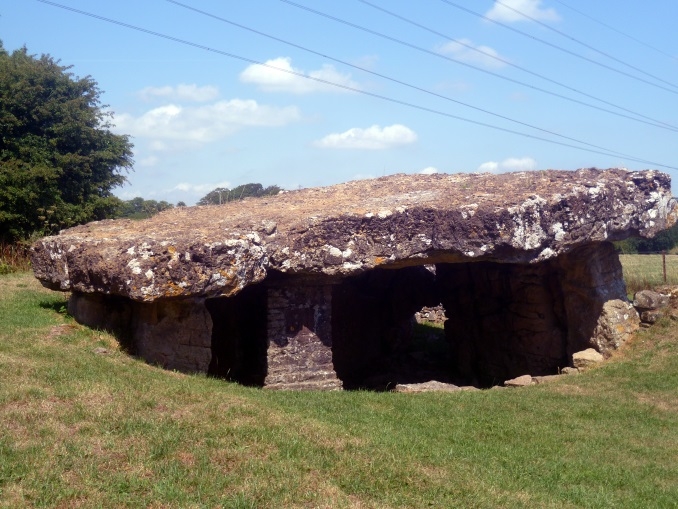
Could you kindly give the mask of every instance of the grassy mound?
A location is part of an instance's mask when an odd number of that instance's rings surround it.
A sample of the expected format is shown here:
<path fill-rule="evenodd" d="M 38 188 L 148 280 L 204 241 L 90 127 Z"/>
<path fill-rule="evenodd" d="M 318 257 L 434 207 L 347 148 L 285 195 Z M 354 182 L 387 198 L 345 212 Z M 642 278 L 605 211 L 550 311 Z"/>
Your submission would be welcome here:
<path fill-rule="evenodd" d="M 277 392 L 247 388 L 202 376 L 189 376 L 154 368 L 124 354 L 110 335 L 81 327 L 65 314 L 65 296 L 42 289 L 29 273 L 0 276 L 0 507 L 329 507 L 336 508 L 447 507 L 676 507 L 678 492 L 678 324 L 667 320 L 641 332 L 612 359 L 596 370 L 529 388 L 417 395 L 362 392 L 307 393 Z"/>

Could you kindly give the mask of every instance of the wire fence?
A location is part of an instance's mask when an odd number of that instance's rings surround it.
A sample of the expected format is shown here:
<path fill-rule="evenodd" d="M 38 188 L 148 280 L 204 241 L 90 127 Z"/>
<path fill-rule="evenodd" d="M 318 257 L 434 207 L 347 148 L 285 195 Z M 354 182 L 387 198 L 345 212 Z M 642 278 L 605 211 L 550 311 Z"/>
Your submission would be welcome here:
<path fill-rule="evenodd" d="M 652 253 L 644 253 L 642 254 L 620 254 L 619 257 L 623 268 L 624 276 L 627 286 L 627 291 L 630 293 L 643 289 L 650 288 L 665 284 L 670 285 L 678 285 L 678 254 Z"/>

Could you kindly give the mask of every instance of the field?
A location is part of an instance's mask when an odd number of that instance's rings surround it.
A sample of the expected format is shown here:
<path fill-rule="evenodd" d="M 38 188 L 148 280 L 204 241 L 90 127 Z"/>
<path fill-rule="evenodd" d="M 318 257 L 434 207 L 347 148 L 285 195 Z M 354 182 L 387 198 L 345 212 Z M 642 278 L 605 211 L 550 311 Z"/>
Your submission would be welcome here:
<path fill-rule="evenodd" d="M 664 275 L 662 254 L 634 255 L 619 255 L 623 267 L 625 279 L 627 283 L 627 290 L 632 293 L 638 290 L 664 284 Z M 666 284 L 678 285 L 678 255 L 674 254 L 665 254 L 666 268 Z"/>
<path fill-rule="evenodd" d="M 519 389 L 496 389 L 470 392 L 414 394 L 355 392 L 310 393 L 276 392 L 242 387 L 219 380 L 164 371 L 127 356 L 110 335 L 77 325 L 65 312 L 65 296 L 42 289 L 29 273 L 0 275 L 0 508 L 39 507 L 416 508 L 444 507 L 477 508 L 678 507 L 678 324 L 667 319 L 641 332 L 602 367 L 545 384 Z"/>

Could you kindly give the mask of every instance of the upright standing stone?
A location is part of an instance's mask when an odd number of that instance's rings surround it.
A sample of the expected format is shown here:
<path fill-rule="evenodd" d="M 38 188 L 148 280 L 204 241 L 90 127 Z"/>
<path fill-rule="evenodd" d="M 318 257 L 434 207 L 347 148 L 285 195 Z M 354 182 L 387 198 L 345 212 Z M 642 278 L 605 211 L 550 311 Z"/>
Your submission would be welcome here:
<path fill-rule="evenodd" d="M 332 357 L 332 332 L 331 327 L 332 285 L 289 283 L 283 286 L 274 285 L 268 288 L 268 333 L 268 373 L 264 382 L 266 387 L 292 389 L 341 389 L 341 382 L 337 377 L 334 369 Z"/>

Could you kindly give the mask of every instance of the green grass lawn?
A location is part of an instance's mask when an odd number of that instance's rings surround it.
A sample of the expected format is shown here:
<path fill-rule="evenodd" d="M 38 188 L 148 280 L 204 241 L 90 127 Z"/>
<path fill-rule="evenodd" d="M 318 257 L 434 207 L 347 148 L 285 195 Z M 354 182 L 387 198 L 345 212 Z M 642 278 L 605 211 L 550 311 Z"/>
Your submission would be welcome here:
<path fill-rule="evenodd" d="M 668 320 L 641 332 L 603 367 L 547 384 L 520 389 L 498 389 L 470 392 L 414 394 L 355 392 L 312 393 L 278 392 L 248 388 L 206 377 L 178 374 L 149 366 L 121 352 L 112 336 L 76 325 L 65 313 L 65 296 L 42 289 L 29 273 L 0 275 L 0 507 L 72 507 L 383 508 L 480 507 L 487 508 L 598 507 L 621 508 L 678 507 L 678 325 Z"/>
<path fill-rule="evenodd" d="M 633 254 L 627 255 L 623 254 L 619 256 L 623 267 L 624 275 L 629 293 L 654 286 L 664 284 L 664 276 L 662 254 L 656 254 L 641 255 Z M 665 256 L 666 264 L 666 284 L 678 285 L 678 255 L 674 254 L 668 254 Z"/>

